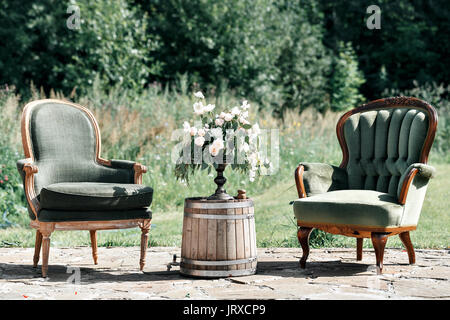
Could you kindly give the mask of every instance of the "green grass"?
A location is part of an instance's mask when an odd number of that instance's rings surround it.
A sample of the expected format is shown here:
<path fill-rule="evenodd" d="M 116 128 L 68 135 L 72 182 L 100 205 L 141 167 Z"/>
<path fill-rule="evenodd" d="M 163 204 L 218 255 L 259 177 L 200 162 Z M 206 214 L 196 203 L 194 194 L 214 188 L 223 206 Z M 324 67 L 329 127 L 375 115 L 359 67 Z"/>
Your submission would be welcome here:
<path fill-rule="evenodd" d="M 144 184 L 154 187 L 155 192 L 152 206 L 153 222 L 150 238 L 152 246 L 180 246 L 183 217 L 183 203 L 185 197 L 210 195 L 215 188 L 213 174 L 208 174 L 204 171 L 196 173 L 190 180 L 190 185 L 176 180 L 173 171 L 174 165 L 171 161 L 171 153 L 175 142 L 170 139 L 172 131 L 181 127 L 184 120 L 192 120 L 192 94 L 163 91 L 151 88 L 133 100 L 126 98 L 120 90 L 107 95 L 94 89 L 89 96 L 79 98 L 76 102 L 86 106 L 94 112 L 101 126 L 102 138 L 102 157 L 108 159 L 126 159 L 138 161 L 148 166 L 149 172 L 144 175 Z M 227 168 L 224 175 L 228 178 L 226 186 L 229 193 L 235 195 L 237 189 L 246 189 L 248 195 L 255 199 L 257 239 L 258 247 L 298 247 L 294 214 L 289 202 L 297 198 L 293 175 L 293 171 L 299 161 L 320 162 L 338 165 L 342 156 L 335 132 L 335 126 L 340 114 L 331 112 L 321 114 L 312 109 L 306 109 L 301 114 L 293 110 L 286 112 L 283 120 L 273 117 L 269 110 L 252 103 L 250 111 L 251 121 L 259 123 L 262 129 L 279 128 L 279 170 L 276 175 L 266 176 L 252 183 L 247 177 Z M 9 177 L 7 188 L 0 189 L 0 246 L 34 247 L 34 232 L 28 227 L 29 219 L 24 206 L 25 202 L 22 183 L 15 167 L 16 160 L 23 158 L 20 134 L 20 113 L 24 102 L 17 96 L 0 99 L 0 170 Z M 431 162 L 437 169 L 437 176 L 430 183 L 417 230 L 410 234 L 416 248 L 449 248 L 450 206 L 450 162 L 449 153 L 433 147 L 431 154 Z M 137 246 L 140 241 L 140 230 L 136 229 L 99 231 L 98 240 L 100 246 Z M 89 245 L 90 240 L 88 231 L 60 231 L 52 234 L 52 245 L 60 247 L 66 246 Z M 342 236 L 336 236 L 315 230 L 311 236 L 312 247 L 355 247 L 355 239 Z M 239 102 L 232 94 L 222 94 L 211 101 L 220 106 L 232 106 Z M 387 247 L 402 247 L 398 237 L 393 237 L 387 242 Z M 15 226 L 1 229 L 8 220 Z M 35 93 L 33 99 L 46 98 Z M 440 132 L 446 132 L 445 126 L 441 125 Z M 371 242 L 366 240 L 364 245 L 371 246 Z M 122 129 L 118 135 L 117 126 Z"/>
<path fill-rule="evenodd" d="M 275 184 L 266 191 L 256 195 L 251 195 L 255 201 L 255 216 L 257 235 L 257 246 L 262 247 L 299 247 L 296 236 L 296 222 L 289 201 L 296 199 L 296 190 L 292 176 L 283 176 L 281 182 Z M 448 209 L 450 205 L 450 181 L 448 177 L 450 173 L 450 164 L 436 164 L 437 175 L 430 183 L 417 230 L 411 233 L 412 242 L 416 248 L 448 248 L 450 236 L 450 214 Z M 159 209 L 154 212 L 152 229 L 150 235 L 151 246 L 181 246 L 181 239 L 183 212 L 183 207 L 176 207 L 165 210 Z M 20 217 L 17 221 L 20 226 L 0 230 L 0 246 L 34 247 L 34 231 L 25 225 L 28 218 Z M 138 246 L 140 239 L 140 229 L 128 229 L 125 230 L 98 231 L 98 238 L 99 246 Z M 59 231 L 52 234 L 52 246 L 61 247 L 90 245 L 90 240 L 88 231 Z M 357 244 L 354 238 L 333 235 L 317 232 L 311 236 L 311 246 L 316 247 L 353 247 Z M 401 242 L 397 236 L 388 239 L 387 247 L 402 247 Z M 371 247 L 371 241 L 365 240 L 365 247 Z"/>

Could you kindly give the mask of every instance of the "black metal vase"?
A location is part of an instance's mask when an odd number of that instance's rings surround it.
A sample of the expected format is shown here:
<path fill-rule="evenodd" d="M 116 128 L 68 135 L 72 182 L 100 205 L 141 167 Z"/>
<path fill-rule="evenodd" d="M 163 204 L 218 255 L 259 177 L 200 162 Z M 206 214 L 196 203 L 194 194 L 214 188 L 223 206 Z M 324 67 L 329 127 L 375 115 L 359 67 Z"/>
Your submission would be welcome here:
<path fill-rule="evenodd" d="M 217 175 L 214 181 L 217 185 L 217 189 L 216 189 L 215 193 L 207 198 L 209 200 L 229 200 L 234 199 L 233 197 L 227 194 L 225 189 L 224 188 L 224 184 L 226 183 L 227 179 L 223 176 L 223 172 L 228 164 L 218 164 L 217 168 L 216 166 Z"/>

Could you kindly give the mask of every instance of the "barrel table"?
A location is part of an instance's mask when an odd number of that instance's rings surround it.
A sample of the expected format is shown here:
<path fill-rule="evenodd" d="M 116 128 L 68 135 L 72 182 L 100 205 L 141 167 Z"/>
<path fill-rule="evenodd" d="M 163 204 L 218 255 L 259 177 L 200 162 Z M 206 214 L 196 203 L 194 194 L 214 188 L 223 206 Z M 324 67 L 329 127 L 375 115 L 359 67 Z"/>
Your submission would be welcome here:
<path fill-rule="evenodd" d="M 255 274 L 257 263 L 256 238 L 254 218 L 254 208 L 252 199 L 212 200 L 200 198 L 185 198 L 180 269 L 180 273 L 187 276 L 211 278 L 230 277 Z"/>

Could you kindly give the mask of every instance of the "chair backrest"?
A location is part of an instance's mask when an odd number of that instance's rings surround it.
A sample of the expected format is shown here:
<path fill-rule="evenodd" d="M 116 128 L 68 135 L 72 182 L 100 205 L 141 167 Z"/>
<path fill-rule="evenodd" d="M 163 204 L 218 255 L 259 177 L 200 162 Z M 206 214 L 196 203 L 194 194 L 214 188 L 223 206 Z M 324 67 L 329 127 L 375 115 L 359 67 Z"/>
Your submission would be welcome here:
<path fill-rule="evenodd" d="M 90 111 L 83 107 L 69 102 L 49 99 L 30 102 L 24 109 L 22 119 L 22 139 L 25 156 L 32 159 L 39 171 L 35 176 L 35 191 L 39 196 L 41 188 L 52 183 L 67 182 L 92 182 L 96 181 L 113 182 L 115 171 L 102 166 L 98 162 L 100 150 L 100 134 L 96 120 Z"/>
<path fill-rule="evenodd" d="M 397 196 L 399 180 L 404 171 L 413 163 L 427 163 L 429 152 L 434 139 L 437 123 L 437 114 L 435 109 L 425 101 L 409 97 L 395 97 L 376 100 L 352 110 L 343 115 L 337 125 L 337 134 L 343 153 L 343 159 L 340 167 L 347 169 L 349 189 L 356 189 L 375 190 Z"/>

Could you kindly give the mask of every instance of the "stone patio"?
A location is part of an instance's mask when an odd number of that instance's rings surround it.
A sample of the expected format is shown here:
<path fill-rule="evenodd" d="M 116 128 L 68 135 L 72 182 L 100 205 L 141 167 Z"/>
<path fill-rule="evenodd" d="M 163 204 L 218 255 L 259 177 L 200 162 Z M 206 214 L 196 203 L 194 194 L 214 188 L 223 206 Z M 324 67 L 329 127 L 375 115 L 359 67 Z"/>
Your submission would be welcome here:
<path fill-rule="evenodd" d="M 355 261 L 356 249 L 312 249 L 306 270 L 298 268 L 298 261 L 301 255 L 301 249 L 273 248 L 258 248 L 258 267 L 256 275 L 212 280 L 188 278 L 180 275 L 177 265 L 167 272 L 167 264 L 172 261 L 173 254 L 180 256 L 180 248 L 164 247 L 149 248 L 147 255 L 147 264 L 143 273 L 138 271 L 139 247 L 129 247 L 99 248 L 99 265 L 93 265 L 90 247 L 79 247 L 75 248 L 51 248 L 50 256 L 49 279 L 40 278 L 40 265 L 37 270 L 32 267 L 33 248 L 0 248 L 0 299 L 450 299 L 450 250 L 416 250 L 416 265 L 408 265 L 407 253 L 402 250 L 387 249 L 385 253 L 384 275 L 376 275 L 374 250 L 364 250 L 362 261 Z"/>

